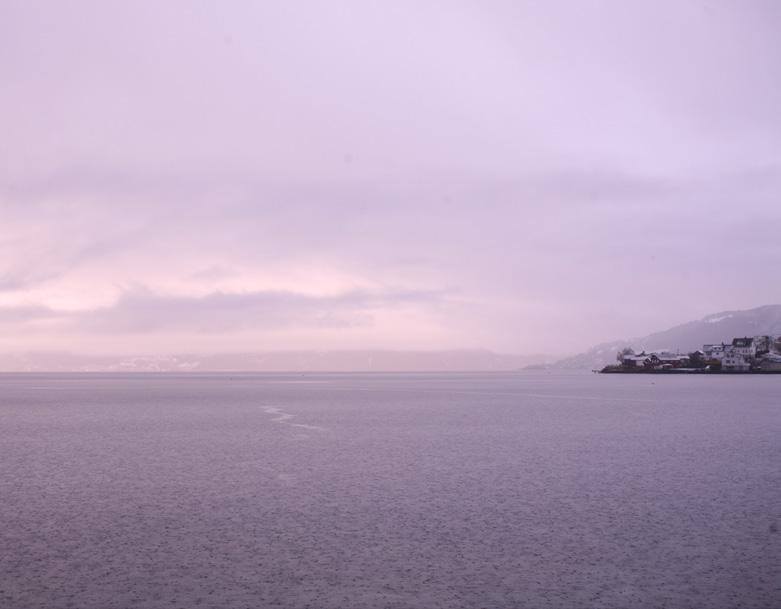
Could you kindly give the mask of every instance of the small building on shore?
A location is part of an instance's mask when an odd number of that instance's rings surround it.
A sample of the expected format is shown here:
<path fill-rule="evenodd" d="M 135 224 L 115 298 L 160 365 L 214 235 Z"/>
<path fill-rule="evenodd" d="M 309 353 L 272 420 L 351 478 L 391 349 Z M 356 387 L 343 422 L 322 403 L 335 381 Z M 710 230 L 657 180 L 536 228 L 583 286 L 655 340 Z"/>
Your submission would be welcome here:
<path fill-rule="evenodd" d="M 633 369 L 637 369 L 650 367 L 650 361 L 649 356 L 644 353 L 640 354 L 636 354 L 632 353 L 623 355 L 621 361 L 621 365 L 626 368 Z"/>
<path fill-rule="evenodd" d="M 743 356 L 745 358 L 753 358 L 756 354 L 756 344 L 754 338 L 748 337 L 741 338 L 734 338 L 732 342 L 731 349 L 732 353 Z"/>
<path fill-rule="evenodd" d="M 746 359 L 743 355 L 737 352 L 732 351 L 725 354 L 722 360 L 722 370 L 726 371 L 741 372 L 746 372 L 750 370 L 751 366 L 750 361 Z"/>
<path fill-rule="evenodd" d="M 781 372 L 781 355 L 774 353 L 769 353 L 760 360 L 759 365 L 759 369 L 764 372 Z"/>
<path fill-rule="evenodd" d="M 704 344 L 702 350 L 705 356 L 706 360 L 711 361 L 716 361 L 720 362 L 724 356 L 726 345 L 723 343 L 719 344 Z"/>

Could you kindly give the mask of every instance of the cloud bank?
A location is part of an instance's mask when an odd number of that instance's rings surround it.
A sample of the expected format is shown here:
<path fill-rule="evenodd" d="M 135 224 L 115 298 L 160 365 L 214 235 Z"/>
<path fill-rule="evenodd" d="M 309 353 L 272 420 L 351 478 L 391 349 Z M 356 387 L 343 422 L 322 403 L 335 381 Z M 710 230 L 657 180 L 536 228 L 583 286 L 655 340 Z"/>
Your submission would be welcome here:
<path fill-rule="evenodd" d="M 572 353 L 611 337 L 638 335 L 713 312 L 781 301 L 781 287 L 772 275 L 781 260 L 781 72 L 780 11 L 775 3 L 425 3 L 212 3 L 6 2 L 0 22 L 0 63 L 5 83 L 0 105 L 0 351 L 31 348 L 96 352 L 341 348 L 442 349 L 483 347 L 506 352 Z"/>

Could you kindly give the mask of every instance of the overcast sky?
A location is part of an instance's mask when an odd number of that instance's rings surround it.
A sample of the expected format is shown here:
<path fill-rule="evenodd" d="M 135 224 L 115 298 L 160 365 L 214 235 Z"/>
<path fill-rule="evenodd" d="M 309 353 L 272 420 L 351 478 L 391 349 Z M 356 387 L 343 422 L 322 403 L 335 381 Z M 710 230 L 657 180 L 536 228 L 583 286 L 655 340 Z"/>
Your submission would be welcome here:
<path fill-rule="evenodd" d="M 514 353 L 570 353 L 600 341 L 646 333 L 718 311 L 781 302 L 781 3 L 752 1 L 393 1 L 114 2 L 0 1 L 0 351 L 63 350 L 85 353 L 152 353 L 303 349 L 442 349 L 479 347 Z"/>

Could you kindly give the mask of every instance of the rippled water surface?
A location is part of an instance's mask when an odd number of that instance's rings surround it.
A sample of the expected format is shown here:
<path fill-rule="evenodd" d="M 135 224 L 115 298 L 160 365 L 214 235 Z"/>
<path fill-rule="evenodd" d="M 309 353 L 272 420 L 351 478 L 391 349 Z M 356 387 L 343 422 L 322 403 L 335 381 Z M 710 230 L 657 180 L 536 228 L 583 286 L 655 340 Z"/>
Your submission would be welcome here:
<path fill-rule="evenodd" d="M 0 607 L 25 608 L 300 607 L 322 608 L 691 607 L 781 607 L 781 378 L 536 374 L 298 375 L 0 375 Z"/>

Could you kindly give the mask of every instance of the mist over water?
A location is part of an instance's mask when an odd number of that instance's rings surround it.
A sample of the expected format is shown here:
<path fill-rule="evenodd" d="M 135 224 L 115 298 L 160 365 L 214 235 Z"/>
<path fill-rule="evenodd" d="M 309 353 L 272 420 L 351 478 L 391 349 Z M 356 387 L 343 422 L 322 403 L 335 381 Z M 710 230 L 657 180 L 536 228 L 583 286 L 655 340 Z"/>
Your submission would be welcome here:
<path fill-rule="evenodd" d="M 665 377 L 531 374 L 258 375 L 0 375 L 0 606 L 13 608 L 238 607 L 398 608 L 475 607 L 778 607 L 781 603 L 781 421 L 776 377 Z"/>

